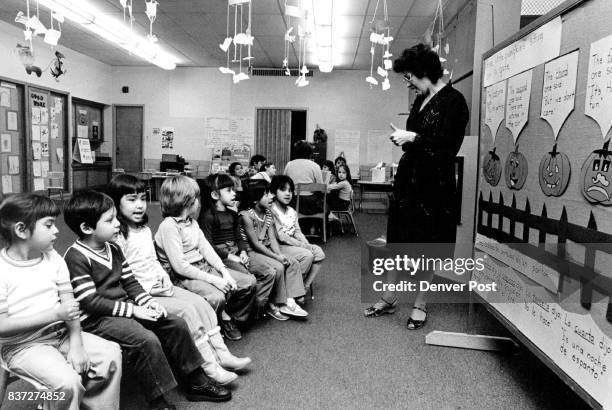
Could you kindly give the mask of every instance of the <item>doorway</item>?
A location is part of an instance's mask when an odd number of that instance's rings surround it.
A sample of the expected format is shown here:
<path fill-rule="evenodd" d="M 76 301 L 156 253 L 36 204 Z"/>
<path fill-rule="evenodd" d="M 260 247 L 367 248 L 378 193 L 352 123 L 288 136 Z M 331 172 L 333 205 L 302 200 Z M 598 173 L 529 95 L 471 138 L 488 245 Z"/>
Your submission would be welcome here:
<path fill-rule="evenodd" d="M 138 172 L 142 171 L 143 157 L 143 148 L 142 144 L 143 136 L 143 116 L 144 106 L 140 105 L 114 105 L 114 114 L 115 156 L 115 168 L 122 169 L 126 172 Z"/>
<path fill-rule="evenodd" d="M 252 154 L 261 154 L 265 156 L 267 160 L 275 164 L 279 174 L 283 171 L 286 164 L 292 158 L 292 147 L 295 142 L 306 138 L 307 111 L 303 109 L 301 110 L 262 108 L 256 110 L 256 119 L 255 150 Z"/>

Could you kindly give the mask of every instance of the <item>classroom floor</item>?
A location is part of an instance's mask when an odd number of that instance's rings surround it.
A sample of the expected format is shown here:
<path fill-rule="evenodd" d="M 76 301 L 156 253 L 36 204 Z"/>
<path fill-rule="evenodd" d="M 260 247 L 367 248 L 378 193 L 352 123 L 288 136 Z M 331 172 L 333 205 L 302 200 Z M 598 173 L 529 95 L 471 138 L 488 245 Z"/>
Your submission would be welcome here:
<path fill-rule="evenodd" d="M 315 284 L 315 300 L 307 302 L 308 320 L 280 322 L 270 319 L 259 323 L 245 335 L 241 341 L 226 343 L 236 355 L 249 355 L 255 363 L 232 385 L 233 399 L 227 403 L 189 403 L 178 392 L 172 392 L 168 398 L 180 409 L 221 408 L 232 409 L 330 408 L 477 409 L 531 409 L 588 408 L 584 402 L 553 373 L 524 348 L 514 355 L 430 346 L 424 343 L 425 334 L 433 330 L 467 332 L 467 306 L 454 304 L 429 304 L 428 325 L 417 331 L 408 331 L 405 326 L 410 305 L 402 304 L 396 314 L 378 318 L 364 318 L 362 312 L 367 305 L 360 302 L 360 241 L 378 237 L 385 225 L 387 215 L 359 214 L 357 219 L 360 231 L 359 238 L 349 235 L 332 237 L 323 247 L 327 255 L 325 265 Z M 475 308 L 475 331 L 482 334 L 507 335 L 503 327 L 482 308 Z M 124 409 L 144 409 L 143 398 L 130 378 L 124 378 L 121 402 Z M 61 237 L 57 245 L 58 251 L 63 252 L 74 238 L 60 221 Z M 9 402 L 6 398 L 2 409 L 32 409 L 32 404 Z M 149 211 L 153 231 L 160 220 L 159 207 L 153 205 Z M 9 391 L 31 390 L 30 386 L 20 381 L 9 385 Z"/>

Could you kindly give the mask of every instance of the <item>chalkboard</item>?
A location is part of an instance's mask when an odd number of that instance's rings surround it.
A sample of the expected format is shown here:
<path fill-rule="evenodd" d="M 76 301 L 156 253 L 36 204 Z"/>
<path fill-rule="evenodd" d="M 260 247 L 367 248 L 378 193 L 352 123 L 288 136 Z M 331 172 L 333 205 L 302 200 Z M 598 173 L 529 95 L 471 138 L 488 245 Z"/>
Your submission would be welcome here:
<path fill-rule="evenodd" d="M 612 119 L 612 26 L 609 21 L 612 11 L 610 0 L 572 0 L 566 2 L 483 55 L 483 78 L 481 83 L 479 192 L 475 251 L 476 257 L 486 256 L 484 269 L 473 273 L 474 281 L 498 283 L 499 291 L 477 294 L 512 332 L 592 406 L 612 408 L 612 270 L 612 201 L 608 190 L 608 170 L 612 174 L 612 152 L 608 152 Z M 493 167 L 500 167 L 503 177 L 497 185 L 490 185 L 484 178 L 485 167 L 491 175 Z M 494 147 L 498 158 L 494 161 L 485 157 Z M 487 96 L 497 99 L 487 102 Z"/>

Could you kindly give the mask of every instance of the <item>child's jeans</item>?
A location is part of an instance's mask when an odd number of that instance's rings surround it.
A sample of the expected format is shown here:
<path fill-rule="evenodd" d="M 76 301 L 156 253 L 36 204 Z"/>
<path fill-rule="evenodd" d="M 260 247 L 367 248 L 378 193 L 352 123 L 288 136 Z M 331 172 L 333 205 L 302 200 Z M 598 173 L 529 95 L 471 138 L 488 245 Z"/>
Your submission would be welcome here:
<path fill-rule="evenodd" d="M 60 400 L 54 401 L 52 408 L 76 410 L 80 408 L 103 409 L 119 409 L 120 393 L 120 384 L 122 372 L 121 350 L 118 344 L 85 332 L 81 333 L 85 351 L 89 357 L 91 366 L 86 376 L 82 378 L 66 360 L 69 349 L 69 340 L 67 331 L 62 324 L 59 331 L 52 330 L 33 341 L 19 345 L 3 347 L 3 359 L 11 372 L 34 382 L 51 392 L 57 393 Z"/>
<path fill-rule="evenodd" d="M 299 264 L 294 258 L 287 256 L 289 260 L 290 264 L 286 267 L 280 262 L 263 254 L 253 251 L 248 252 L 250 262 L 249 268 L 257 277 L 261 271 L 268 277 L 274 274 L 274 280 L 270 295 L 270 290 L 266 289 L 270 298 L 272 303 L 285 304 L 288 298 L 295 298 L 305 295 L 305 290 Z"/>

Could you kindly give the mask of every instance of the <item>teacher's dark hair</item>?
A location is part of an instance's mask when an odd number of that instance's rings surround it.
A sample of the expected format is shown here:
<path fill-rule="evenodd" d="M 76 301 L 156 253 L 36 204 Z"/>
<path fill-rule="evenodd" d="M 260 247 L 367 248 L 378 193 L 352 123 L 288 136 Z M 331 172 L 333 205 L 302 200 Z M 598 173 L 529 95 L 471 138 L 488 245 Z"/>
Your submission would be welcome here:
<path fill-rule="evenodd" d="M 296 159 L 309 159 L 312 157 L 313 151 L 312 145 L 308 141 L 304 140 L 299 140 L 294 144 L 293 149 L 293 154 Z"/>
<path fill-rule="evenodd" d="M 410 73 L 418 78 L 422 78 L 426 77 L 433 83 L 437 82 L 443 75 L 443 69 L 438 54 L 425 44 L 418 44 L 403 51 L 401 56 L 394 61 L 393 68 L 394 72 L 399 73 Z"/>

